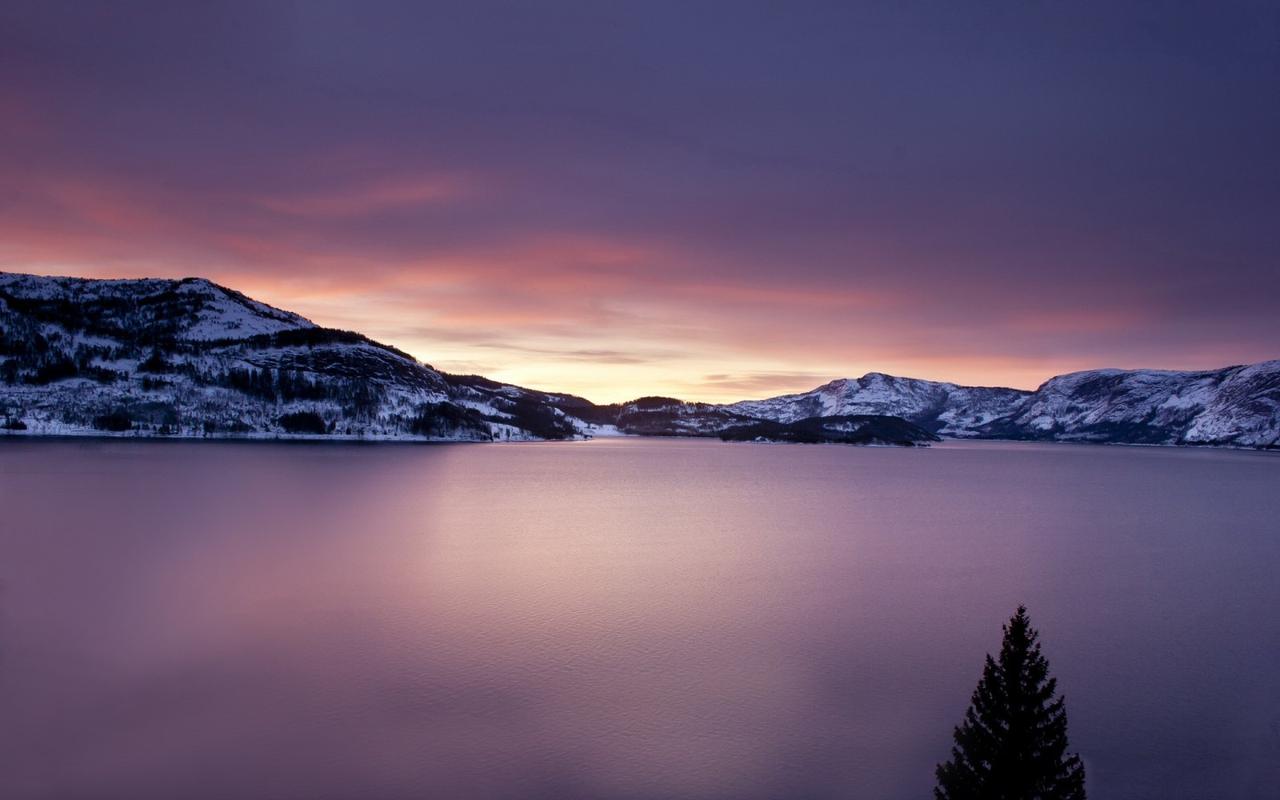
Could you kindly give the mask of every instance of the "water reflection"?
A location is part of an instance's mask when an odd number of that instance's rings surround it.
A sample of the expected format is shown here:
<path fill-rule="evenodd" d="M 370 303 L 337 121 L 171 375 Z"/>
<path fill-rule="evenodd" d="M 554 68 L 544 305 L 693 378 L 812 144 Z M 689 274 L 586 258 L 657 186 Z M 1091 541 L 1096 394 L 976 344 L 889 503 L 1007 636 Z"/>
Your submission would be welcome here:
<path fill-rule="evenodd" d="M 916 797 L 925 795 L 1000 622 L 1020 600 L 1035 608 L 1050 660 L 1070 699 L 1073 745 L 1087 757 L 1094 796 L 1253 797 L 1280 778 L 1280 681 L 1272 667 L 1280 625 L 1256 610 L 1275 606 L 1280 460 L 1257 454 L 1024 445 L 961 445 L 913 451 L 735 445 L 685 441 L 605 441 L 527 446 L 361 447 L 68 442 L 0 442 L 0 577 L 5 585 L 0 688 L 0 774 L 6 797 L 561 797 Z"/>

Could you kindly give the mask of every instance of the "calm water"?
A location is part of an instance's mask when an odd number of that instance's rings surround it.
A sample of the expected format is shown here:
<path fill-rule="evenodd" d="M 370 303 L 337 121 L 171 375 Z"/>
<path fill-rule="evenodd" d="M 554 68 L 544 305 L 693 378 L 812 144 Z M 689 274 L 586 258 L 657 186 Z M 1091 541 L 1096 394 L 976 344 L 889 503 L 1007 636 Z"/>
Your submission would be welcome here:
<path fill-rule="evenodd" d="M 1092 798 L 1272 797 L 1280 775 L 1280 456 L 1253 453 L 980 443 L 911 450 L 600 439 L 590 443 L 493 446 L 364 446 L 0 441 L 0 796 L 7 798 L 342 798 L 924 798 L 1003 620 L 1025 600 L 1068 701 L 1073 746 L 1086 758 Z"/>

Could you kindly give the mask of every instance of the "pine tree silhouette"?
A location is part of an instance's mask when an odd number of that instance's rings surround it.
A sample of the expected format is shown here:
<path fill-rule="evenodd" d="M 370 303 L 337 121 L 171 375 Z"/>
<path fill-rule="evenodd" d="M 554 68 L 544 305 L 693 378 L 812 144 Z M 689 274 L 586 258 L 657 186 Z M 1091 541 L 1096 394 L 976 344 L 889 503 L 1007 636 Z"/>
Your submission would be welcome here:
<path fill-rule="evenodd" d="M 998 661 L 987 655 L 983 673 L 962 724 L 955 729 L 951 760 L 937 767 L 936 800 L 1085 800 L 1085 769 L 1077 755 L 1068 755 L 1067 721 L 1063 697 L 1055 697 L 1057 680 L 1048 676 L 1048 661 L 1041 655 L 1038 632 L 1031 628 L 1025 606 L 1020 606 L 1005 628 Z"/>

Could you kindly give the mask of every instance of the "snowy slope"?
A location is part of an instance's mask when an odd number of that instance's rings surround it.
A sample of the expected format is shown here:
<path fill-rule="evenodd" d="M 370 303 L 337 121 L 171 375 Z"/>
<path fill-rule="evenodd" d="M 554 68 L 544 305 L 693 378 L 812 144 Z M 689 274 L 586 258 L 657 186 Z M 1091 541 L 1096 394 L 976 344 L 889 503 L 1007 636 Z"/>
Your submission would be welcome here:
<path fill-rule="evenodd" d="M 943 436 L 959 438 L 996 438 L 1148 444 L 1280 447 L 1280 360 L 1206 371 L 1092 370 L 1054 377 L 1032 392 L 1008 389 L 969 387 L 872 373 L 857 379 L 840 379 L 805 393 L 725 405 L 727 411 L 771 421 L 789 423 L 810 417 L 867 414 L 896 415 Z"/>
<path fill-rule="evenodd" d="M 788 425 L 808 420 L 864 415 L 893 415 L 943 437 L 1280 448 L 1280 360 L 1208 371 L 1095 370 L 1054 377 L 1034 391 L 966 386 L 872 373 L 857 379 L 838 379 L 808 392 L 722 405 L 690 403 L 655 397 L 625 405 L 617 424 L 622 431 L 646 434 L 709 435 L 752 419 Z"/>
<path fill-rule="evenodd" d="M 446 375 L 400 351 L 352 332 L 329 329 L 202 279 L 86 280 L 0 273 L 0 433 L 157 435 L 462 440 L 571 438 L 599 432 L 647 435 L 712 436 L 739 426 L 769 423 L 811 429 L 836 419 L 870 415 L 894 417 L 940 436 L 1280 448 L 1280 361 L 1198 372 L 1095 370 L 1053 377 L 1035 391 L 975 387 L 871 373 L 860 378 L 836 380 L 805 393 L 720 405 L 649 396 L 621 405 L 599 406 L 572 395 L 534 391 L 473 376 Z"/>
<path fill-rule="evenodd" d="M 277 309 L 202 279 L 90 280 L 0 273 L 0 430 L 12 434 L 84 434 L 269 437 L 337 437 L 383 439 L 471 440 L 562 438 L 577 436 L 589 426 L 558 407 L 587 403 L 577 398 L 547 395 L 497 383 L 449 377 L 395 349 L 350 332 L 320 328 L 299 315 Z"/>
<path fill-rule="evenodd" d="M 739 402 L 726 406 L 730 411 L 766 420 L 788 423 L 811 417 L 862 415 L 892 415 L 901 417 L 932 432 L 954 437 L 977 436 L 982 426 L 1011 413 L 1031 393 L 1014 389 L 967 387 L 953 384 L 892 376 L 874 372 L 857 379 L 839 379 L 806 393 L 782 396 L 764 400 Z"/>
<path fill-rule="evenodd" d="M 44 310 L 47 314 L 56 314 L 59 308 L 76 309 L 80 325 L 91 330 L 151 332 L 180 340 L 202 341 L 241 338 L 293 329 L 317 327 L 312 322 L 296 314 L 271 307 L 201 278 L 181 279 L 95 280 L 0 273 L 0 300 L 7 298 L 26 312 Z"/>
<path fill-rule="evenodd" d="M 682 436 L 712 436 L 727 428 L 759 421 L 755 418 L 735 412 L 724 406 L 704 403 L 692 403 L 664 397 L 645 397 L 624 404 L 618 409 L 614 423 L 618 429 L 626 433 L 641 435 Z"/>
<path fill-rule="evenodd" d="M 1234 366 L 1212 371 L 1102 370 L 1085 371 L 1054 377 L 1044 384 L 1013 414 L 984 428 L 984 435 L 1075 441 L 1109 441 L 1156 444 L 1183 444 L 1270 447 L 1280 446 L 1280 361 L 1271 361 L 1249 366 Z"/>

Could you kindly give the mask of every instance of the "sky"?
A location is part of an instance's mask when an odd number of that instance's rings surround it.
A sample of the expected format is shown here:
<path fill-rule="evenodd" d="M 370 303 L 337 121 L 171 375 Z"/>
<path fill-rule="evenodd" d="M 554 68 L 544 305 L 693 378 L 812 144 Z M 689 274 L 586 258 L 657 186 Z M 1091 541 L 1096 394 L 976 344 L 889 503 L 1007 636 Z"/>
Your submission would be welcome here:
<path fill-rule="evenodd" d="M 612 402 L 654 393 L 712 402 L 770 396 L 872 371 L 967 383 L 1032 388 L 1053 374 L 1096 367 L 1208 368 L 1280 357 L 1280 3 L 837 2 L 194 3 L 7 1 L 0 5 L 0 270 L 93 277 L 204 276 L 328 326 L 357 330 L 441 368 Z"/>

